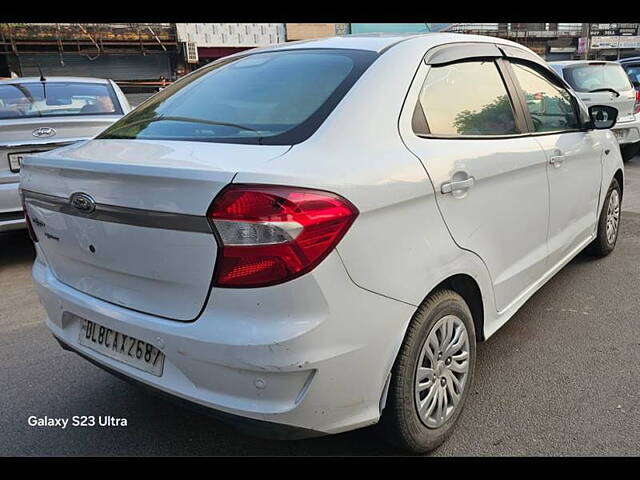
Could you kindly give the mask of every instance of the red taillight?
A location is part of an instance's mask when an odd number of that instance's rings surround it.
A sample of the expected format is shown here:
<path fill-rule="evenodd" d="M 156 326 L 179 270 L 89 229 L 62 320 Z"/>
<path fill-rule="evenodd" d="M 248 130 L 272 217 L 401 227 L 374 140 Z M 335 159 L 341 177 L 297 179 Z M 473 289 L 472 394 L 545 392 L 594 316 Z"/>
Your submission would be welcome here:
<path fill-rule="evenodd" d="M 33 228 L 30 218 L 28 214 L 26 204 L 24 198 L 24 196 L 20 192 L 20 196 L 27 227 L 28 233 L 31 239 L 34 243 L 38 243 L 38 239 Z"/>
<path fill-rule="evenodd" d="M 634 114 L 640 113 L 640 90 L 636 90 L 636 98 L 634 108 Z"/>
<path fill-rule="evenodd" d="M 214 284 L 219 287 L 259 287 L 277 284 L 293 279 L 315 268 L 330 252 L 344 235 L 358 214 L 358 210 L 348 201 L 334 193 L 294 187 L 234 184 L 225 188 L 213 202 L 209 215 L 222 242 L 222 249 L 217 262 Z"/>

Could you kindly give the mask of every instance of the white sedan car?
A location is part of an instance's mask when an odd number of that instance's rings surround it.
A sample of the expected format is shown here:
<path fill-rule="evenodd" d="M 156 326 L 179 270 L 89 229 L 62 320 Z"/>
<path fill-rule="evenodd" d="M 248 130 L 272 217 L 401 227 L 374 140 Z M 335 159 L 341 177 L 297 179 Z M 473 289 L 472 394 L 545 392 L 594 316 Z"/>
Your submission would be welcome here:
<path fill-rule="evenodd" d="M 280 45 L 238 54 L 207 65 L 170 86 L 92 140 L 24 159 L 21 186 L 38 255 L 32 273 L 47 315 L 46 324 L 63 347 L 120 376 L 209 411 L 245 430 L 290 438 L 337 433 L 378 423 L 385 438 L 417 453 L 435 448 L 450 434 L 472 387 L 477 343 L 490 337 L 547 281 L 585 247 L 600 257 L 614 250 L 618 233 L 624 170 L 612 127 L 617 111 L 608 106 L 587 108 L 535 53 L 515 43 L 491 37 L 436 33 L 419 36 L 351 36 Z M 550 108 L 532 116 L 528 99 L 544 100 Z"/>

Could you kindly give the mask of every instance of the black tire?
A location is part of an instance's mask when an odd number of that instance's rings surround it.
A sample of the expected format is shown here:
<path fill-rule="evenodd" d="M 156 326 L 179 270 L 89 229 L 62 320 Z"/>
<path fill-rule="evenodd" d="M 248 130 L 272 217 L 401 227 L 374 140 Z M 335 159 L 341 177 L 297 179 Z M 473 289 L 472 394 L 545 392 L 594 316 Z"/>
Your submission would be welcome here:
<path fill-rule="evenodd" d="M 440 446 L 452 432 L 472 388 L 475 368 L 476 348 L 476 337 L 473 320 L 469 307 L 460 295 L 450 290 L 440 290 L 431 294 L 418 308 L 411 321 L 393 367 L 387 399 L 387 403 L 377 430 L 385 440 L 414 453 L 425 453 Z M 468 371 L 459 401 L 447 420 L 437 428 L 428 427 L 420 418 L 415 397 L 415 376 L 422 349 L 432 329 L 438 321 L 448 315 L 454 315 L 460 319 L 466 328 L 468 339 Z"/>
<path fill-rule="evenodd" d="M 620 149 L 623 162 L 626 162 L 635 156 L 640 152 L 640 142 L 630 144 L 620 145 Z"/>
<path fill-rule="evenodd" d="M 586 250 L 588 254 L 598 257 L 603 257 L 609 254 L 614 250 L 619 234 L 622 194 L 617 179 L 613 178 L 604 200 L 598 223 L 598 227 L 596 238 L 588 246 Z M 611 197 L 614 191 L 617 192 L 619 201 L 618 224 L 614 235 L 612 241 L 608 240 L 606 228 L 607 226 L 607 219 Z"/>

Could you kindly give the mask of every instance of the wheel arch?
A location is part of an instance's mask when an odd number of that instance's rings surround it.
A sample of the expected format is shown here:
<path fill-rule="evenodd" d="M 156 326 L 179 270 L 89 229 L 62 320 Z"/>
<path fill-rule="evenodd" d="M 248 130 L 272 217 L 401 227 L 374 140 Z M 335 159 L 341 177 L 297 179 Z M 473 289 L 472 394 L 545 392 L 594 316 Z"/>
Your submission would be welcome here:
<path fill-rule="evenodd" d="M 467 274 L 455 274 L 442 281 L 431 290 L 427 296 L 440 289 L 449 289 L 459 294 L 466 302 L 471 312 L 475 328 L 477 341 L 484 341 L 484 322 L 485 318 L 484 311 L 484 304 L 480 287 L 474 278 Z"/>
<path fill-rule="evenodd" d="M 476 334 L 476 342 L 480 342 L 485 340 L 484 329 L 486 303 L 483 298 L 481 289 L 479 284 L 471 275 L 464 273 L 457 273 L 447 277 L 434 286 L 425 296 L 422 303 L 431 295 L 438 290 L 446 289 L 451 290 L 459 294 L 467 304 L 471 312 Z M 396 361 L 401 345 L 404 341 L 408 330 L 409 325 L 408 323 L 400 338 L 388 371 L 388 373 L 381 393 L 379 405 L 379 411 L 381 415 L 386 405 L 387 396 L 390 385 L 391 371 Z"/>
<path fill-rule="evenodd" d="M 620 194 L 621 198 L 623 197 L 624 189 L 624 173 L 623 175 L 622 169 L 618 168 L 614 174 L 614 177 L 618 182 L 620 189 Z"/>

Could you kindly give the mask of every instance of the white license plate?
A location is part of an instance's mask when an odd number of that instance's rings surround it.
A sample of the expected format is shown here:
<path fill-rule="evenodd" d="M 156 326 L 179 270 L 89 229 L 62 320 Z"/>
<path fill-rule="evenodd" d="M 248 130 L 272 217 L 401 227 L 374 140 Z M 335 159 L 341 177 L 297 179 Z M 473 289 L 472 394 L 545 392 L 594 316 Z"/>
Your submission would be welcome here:
<path fill-rule="evenodd" d="M 41 153 L 47 150 L 37 150 L 31 151 L 8 153 L 8 158 L 10 169 L 13 173 L 19 173 L 23 159 L 23 157 L 30 154 Z"/>
<path fill-rule="evenodd" d="M 79 343 L 95 351 L 136 368 L 157 376 L 162 376 L 165 355 L 151 344 L 84 319 L 79 336 Z"/>
<path fill-rule="evenodd" d="M 8 154 L 9 165 L 11 172 L 16 173 L 20 171 L 22 160 L 25 155 L 32 152 L 23 152 L 19 153 L 12 153 Z"/>

